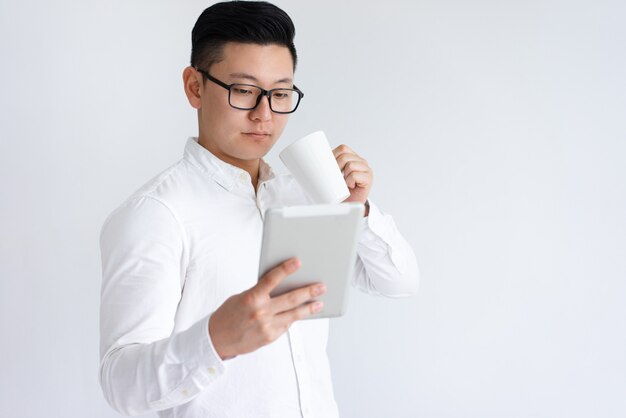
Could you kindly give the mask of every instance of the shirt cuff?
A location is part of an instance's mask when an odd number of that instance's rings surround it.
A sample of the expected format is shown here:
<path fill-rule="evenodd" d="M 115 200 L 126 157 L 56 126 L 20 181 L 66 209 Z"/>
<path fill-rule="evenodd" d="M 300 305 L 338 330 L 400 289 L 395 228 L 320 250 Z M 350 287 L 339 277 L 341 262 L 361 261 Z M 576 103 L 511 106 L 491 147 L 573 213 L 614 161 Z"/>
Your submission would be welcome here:
<path fill-rule="evenodd" d="M 180 333 L 177 337 L 175 350 L 182 359 L 190 359 L 188 376 L 177 387 L 164 397 L 152 403 L 152 408 L 163 409 L 189 401 L 227 371 L 224 362 L 217 353 L 209 336 L 208 327 L 209 316 L 199 321 L 187 330 Z"/>
<path fill-rule="evenodd" d="M 201 365 L 202 366 L 202 370 L 206 377 L 208 382 L 214 381 L 216 377 L 224 373 L 226 369 L 225 363 L 224 362 L 216 351 L 211 339 L 208 330 L 208 326 L 211 315 L 209 315 L 206 319 L 199 321 L 200 325 L 198 332 L 201 334 L 200 359 L 204 360 Z"/>
<path fill-rule="evenodd" d="M 377 205 L 376 205 L 369 199 L 369 207 L 370 207 L 368 216 L 361 219 L 360 236 L 359 242 L 364 243 L 373 242 L 382 239 L 385 243 L 390 244 L 393 239 L 393 227 L 390 228 L 389 221 L 389 216 L 381 212 Z"/>
<path fill-rule="evenodd" d="M 360 249 L 359 253 L 366 254 L 380 254 L 384 253 L 388 254 L 394 266 L 402 273 L 405 271 L 405 264 L 400 253 L 398 252 L 401 242 L 398 230 L 391 216 L 381 211 L 378 206 L 370 200 L 369 216 L 361 220 L 361 230 L 358 244 Z"/>

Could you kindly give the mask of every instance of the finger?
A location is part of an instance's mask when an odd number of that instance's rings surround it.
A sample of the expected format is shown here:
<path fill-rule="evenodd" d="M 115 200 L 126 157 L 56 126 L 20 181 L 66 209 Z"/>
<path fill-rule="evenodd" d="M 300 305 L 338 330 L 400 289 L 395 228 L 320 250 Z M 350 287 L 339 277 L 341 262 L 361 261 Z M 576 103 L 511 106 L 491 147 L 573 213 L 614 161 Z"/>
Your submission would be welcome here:
<path fill-rule="evenodd" d="M 277 326 L 282 327 L 288 328 L 293 322 L 299 320 L 304 319 L 309 316 L 321 312 L 323 309 L 324 305 L 322 301 L 316 301 L 307 303 L 298 307 L 281 313 L 275 316 L 274 319 L 273 324 Z"/>
<path fill-rule="evenodd" d="M 326 291 L 326 286 L 322 283 L 317 283 L 297 289 L 291 291 L 271 299 L 271 311 L 277 314 L 293 309 L 325 293 Z"/>
<path fill-rule="evenodd" d="M 340 145 L 332 150 L 335 157 L 336 159 L 339 155 L 344 154 L 351 154 L 358 155 L 351 148 L 344 144 Z"/>
<path fill-rule="evenodd" d="M 347 164 L 351 162 L 367 162 L 356 154 L 348 153 L 344 153 L 335 158 L 340 169 L 341 170 L 343 171 L 346 165 Z"/>
<path fill-rule="evenodd" d="M 367 188 L 371 183 L 371 178 L 368 173 L 362 172 L 351 172 L 346 178 L 346 183 L 349 189 L 353 189 L 357 187 Z"/>
<path fill-rule="evenodd" d="M 362 172 L 367 173 L 371 171 L 369 166 L 365 162 L 361 161 L 355 161 L 357 160 L 353 161 L 349 161 L 344 167 L 342 171 L 344 175 L 344 178 L 346 178 L 353 172 Z"/>
<path fill-rule="evenodd" d="M 269 295 L 270 293 L 284 278 L 298 270 L 301 264 L 298 258 L 294 257 L 282 263 L 265 274 L 252 289 L 254 291 L 264 295 Z"/>

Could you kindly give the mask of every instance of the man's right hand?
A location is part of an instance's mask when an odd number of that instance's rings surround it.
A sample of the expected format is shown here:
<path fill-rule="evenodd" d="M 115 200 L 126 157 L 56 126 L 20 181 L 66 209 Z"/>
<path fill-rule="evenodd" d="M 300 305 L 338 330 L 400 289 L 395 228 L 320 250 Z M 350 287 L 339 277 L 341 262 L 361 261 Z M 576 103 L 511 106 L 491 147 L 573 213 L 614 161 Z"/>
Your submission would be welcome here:
<path fill-rule="evenodd" d="M 228 359 L 243 354 L 251 352 L 274 341 L 287 330 L 294 321 L 302 319 L 323 309 L 323 303 L 319 301 L 311 302 L 311 300 L 325 293 L 326 289 L 322 283 L 318 283 L 294 290 L 276 297 L 270 297 L 270 293 L 283 279 L 292 274 L 300 267 L 300 262 L 296 257 L 284 262 L 264 275 L 255 286 L 226 300 L 213 314 L 209 321 L 208 331 L 214 347 L 222 359 Z"/>

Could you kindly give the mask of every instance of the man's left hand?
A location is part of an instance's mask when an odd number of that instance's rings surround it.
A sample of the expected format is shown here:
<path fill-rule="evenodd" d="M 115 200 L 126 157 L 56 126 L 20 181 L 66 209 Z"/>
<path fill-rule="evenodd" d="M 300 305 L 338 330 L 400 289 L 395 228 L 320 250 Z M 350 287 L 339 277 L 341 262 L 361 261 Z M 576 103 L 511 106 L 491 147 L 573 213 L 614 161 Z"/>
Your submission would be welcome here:
<path fill-rule="evenodd" d="M 340 145 L 333 150 L 334 155 L 348 187 L 350 191 L 350 196 L 343 202 L 355 202 L 366 203 L 373 181 L 373 172 L 366 160 L 355 153 L 352 149 L 345 145 Z"/>

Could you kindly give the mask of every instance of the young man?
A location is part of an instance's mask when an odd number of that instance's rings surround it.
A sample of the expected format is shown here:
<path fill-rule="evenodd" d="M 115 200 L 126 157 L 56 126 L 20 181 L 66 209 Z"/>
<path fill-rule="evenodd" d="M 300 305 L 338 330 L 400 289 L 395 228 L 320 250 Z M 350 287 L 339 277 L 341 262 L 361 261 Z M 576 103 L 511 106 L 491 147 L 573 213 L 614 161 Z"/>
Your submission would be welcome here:
<path fill-rule="evenodd" d="M 129 415 L 158 410 L 161 417 L 337 417 L 326 351 L 328 320 L 299 321 L 324 307 L 310 300 L 326 291 L 319 283 L 271 299 L 270 290 L 300 267 L 297 259 L 288 260 L 257 281 L 264 212 L 267 208 L 308 203 L 306 196 L 290 175 L 276 175 L 262 159 L 281 136 L 291 111 L 295 111 L 302 95 L 293 82 L 297 56 L 293 43 L 294 27 L 289 17 L 277 7 L 265 2 L 229 2 L 213 5 L 203 12 L 192 31 L 192 64 L 183 71 L 184 91 L 198 115 L 199 137 L 188 139 L 182 160 L 146 184 L 107 218 L 101 233 L 103 273 L 101 312 L 101 384 L 107 401 L 118 411 Z M 363 221 L 354 280 L 355 286 L 374 294 L 399 297 L 415 293 L 417 285 L 417 265 L 411 249 L 398 232 L 391 218 L 371 203 Z M 333 150 L 352 195 L 346 200 L 366 203 L 372 183 L 372 171 L 366 161 L 345 145 Z"/>

